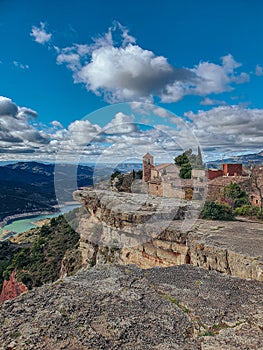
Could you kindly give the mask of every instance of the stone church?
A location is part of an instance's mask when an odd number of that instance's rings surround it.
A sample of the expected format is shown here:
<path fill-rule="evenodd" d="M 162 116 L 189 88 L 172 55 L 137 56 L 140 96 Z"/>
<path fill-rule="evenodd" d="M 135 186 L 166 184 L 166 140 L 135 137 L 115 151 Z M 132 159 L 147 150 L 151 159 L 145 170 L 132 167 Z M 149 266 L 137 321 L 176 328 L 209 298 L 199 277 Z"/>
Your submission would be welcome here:
<path fill-rule="evenodd" d="M 152 195 L 176 198 L 183 199 L 192 199 L 195 192 L 199 192 L 204 190 L 205 182 L 204 180 L 205 176 L 205 170 L 192 169 L 192 179 L 184 179 L 180 178 L 179 174 L 180 168 L 176 165 L 172 163 L 166 163 L 154 166 L 154 158 L 150 153 L 146 153 L 143 157 L 143 182 L 148 184 L 148 193 Z"/>

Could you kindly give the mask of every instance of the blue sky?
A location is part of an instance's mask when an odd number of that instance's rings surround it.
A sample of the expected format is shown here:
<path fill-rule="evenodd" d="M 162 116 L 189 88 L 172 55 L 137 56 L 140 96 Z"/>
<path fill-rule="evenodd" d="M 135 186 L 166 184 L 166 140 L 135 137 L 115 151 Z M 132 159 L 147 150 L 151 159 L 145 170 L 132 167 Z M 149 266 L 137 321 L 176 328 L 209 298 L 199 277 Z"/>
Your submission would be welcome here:
<path fill-rule="evenodd" d="M 20 113 L 31 126 L 36 128 L 33 141 L 33 128 L 26 147 L 20 147 L 20 152 L 30 153 L 38 149 L 36 138 L 53 138 L 47 133 L 68 132 L 69 125 L 88 114 L 113 103 L 137 101 L 154 103 L 180 116 L 190 118 L 198 131 L 196 136 L 204 138 L 203 146 L 206 151 L 218 148 L 218 152 L 242 152 L 261 149 L 262 137 L 259 129 L 262 121 L 263 51 L 262 39 L 263 27 L 262 15 L 263 5 L 261 0 L 247 1 L 243 0 L 199 1 L 192 0 L 176 1 L 100 1 L 0 0 L 0 32 L 2 47 L 0 55 L 1 96 L 10 99 L 20 110 L 23 106 L 38 113 L 37 121 L 29 118 L 30 112 Z M 223 142 L 224 147 L 213 143 L 209 149 L 210 139 L 205 140 L 204 129 L 210 129 L 213 135 L 212 140 L 220 139 L 220 132 L 216 136 L 215 123 L 219 119 L 223 120 L 219 128 L 231 123 L 231 131 Z M 96 123 L 100 127 L 109 121 L 105 113 L 94 113 L 88 118 L 92 128 Z M 4 143 L 2 153 L 17 152 L 14 142 L 12 149 Z M 47 131 L 53 121 L 57 122 L 53 131 Z M 17 132 L 11 130 L 13 142 L 18 137 Z M 243 125 L 249 125 L 249 133 L 245 133 Z M 9 101 L 1 99 L 5 106 Z M 42 129 L 42 135 L 36 135 Z M 42 139 L 42 144 L 48 144 Z"/>

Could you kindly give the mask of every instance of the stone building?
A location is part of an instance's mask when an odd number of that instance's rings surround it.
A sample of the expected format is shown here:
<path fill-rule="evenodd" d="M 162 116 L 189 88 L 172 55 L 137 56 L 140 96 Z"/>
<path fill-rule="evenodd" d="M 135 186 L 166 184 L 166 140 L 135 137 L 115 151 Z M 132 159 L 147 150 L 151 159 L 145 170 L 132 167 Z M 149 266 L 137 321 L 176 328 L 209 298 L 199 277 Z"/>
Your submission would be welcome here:
<path fill-rule="evenodd" d="M 143 156 L 143 181 L 146 182 L 150 181 L 151 177 L 151 171 L 154 167 L 153 162 L 153 156 L 151 154 L 147 153 Z"/>
<path fill-rule="evenodd" d="M 242 168 L 242 164 L 223 164 L 223 176 L 242 176 L 242 172 L 243 170 Z"/>
<path fill-rule="evenodd" d="M 143 156 L 143 180 L 148 186 L 148 193 L 152 195 L 168 197 L 173 198 L 186 199 L 199 198 L 200 192 L 204 192 L 206 183 L 205 178 L 206 178 L 205 171 L 201 170 L 193 169 L 192 172 L 192 179 L 182 179 L 179 174 L 180 168 L 176 165 L 172 163 L 166 163 L 154 166 L 153 156 L 148 153 Z"/>
<path fill-rule="evenodd" d="M 212 180 L 219 177 L 229 177 L 227 176 L 234 177 L 243 176 L 244 174 L 242 164 L 232 164 L 224 163 L 226 164 L 222 164 L 222 169 L 208 169 L 207 174 L 208 179 L 211 180 Z"/>
<path fill-rule="evenodd" d="M 147 152 L 143 158 L 143 183 L 147 186 L 149 194 L 157 196 L 184 199 L 196 199 L 198 200 L 206 198 L 212 201 L 221 201 L 223 197 L 223 193 L 224 187 L 229 185 L 231 182 L 239 184 L 240 186 L 249 196 L 250 201 L 252 205 L 259 206 L 261 202 L 258 190 L 256 189 L 251 177 L 246 169 L 243 169 L 242 164 L 223 164 L 221 169 L 211 169 L 207 170 L 201 169 L 192 169 L 192 174 L 191 179 L 182 179 L 179 174 L 180 168 L 176 165 L 172 163 L 168 163 L 160 164 L 155 166 L 153 156 Z M 263 167 L 256 167 L 256 174 L 263 193 Z"/>

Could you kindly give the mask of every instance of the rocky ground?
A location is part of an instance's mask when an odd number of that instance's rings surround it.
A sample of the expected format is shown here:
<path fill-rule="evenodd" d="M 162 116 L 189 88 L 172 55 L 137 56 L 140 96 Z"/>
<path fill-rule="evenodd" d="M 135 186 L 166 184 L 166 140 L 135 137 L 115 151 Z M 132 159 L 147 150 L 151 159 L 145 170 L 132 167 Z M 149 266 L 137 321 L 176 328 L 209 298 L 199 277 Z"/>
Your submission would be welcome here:
<path fill-rule="evenodd" d="M 0 308 L 1 329 L 0 334 L 0 349 L 42 349 L 51 350 L 66 349 L 75 350 L 117 349 L 168 350 L 172 349 L 189 350 L 258 350 L 263 349 L 263 283 L 258 281 L 247 281 L 189 265 L 143 270 L 133 266 L 106 265 L 80 271 L 75 276 L 62 279 L 52 284 L 35 289 L 11 301 L 6 301 Z"/>

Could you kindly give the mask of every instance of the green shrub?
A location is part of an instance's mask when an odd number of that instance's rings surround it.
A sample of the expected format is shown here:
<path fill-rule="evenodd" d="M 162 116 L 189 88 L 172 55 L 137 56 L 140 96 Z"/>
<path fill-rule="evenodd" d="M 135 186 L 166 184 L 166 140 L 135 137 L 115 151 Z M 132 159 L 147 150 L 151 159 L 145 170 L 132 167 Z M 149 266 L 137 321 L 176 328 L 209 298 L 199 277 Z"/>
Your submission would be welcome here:
<path fill-rule="evenodd" d="M 231 208 L 228 205 L 210 201 L 206 201 L 204 205 L 203 209 L 201 213 L 201 218 L 205 219 L 220 220 L 233 220 L 234 218 L 233 212 Z"/>
<path fill-rule="evenodd" d="M 244 205 L 240 207 L 235 209 L 234 214 L 237 215 L 244 216 L 255 217 L 259 217 L 260 210 L 259 207 L 254 206 L 250 205 Z"/>

